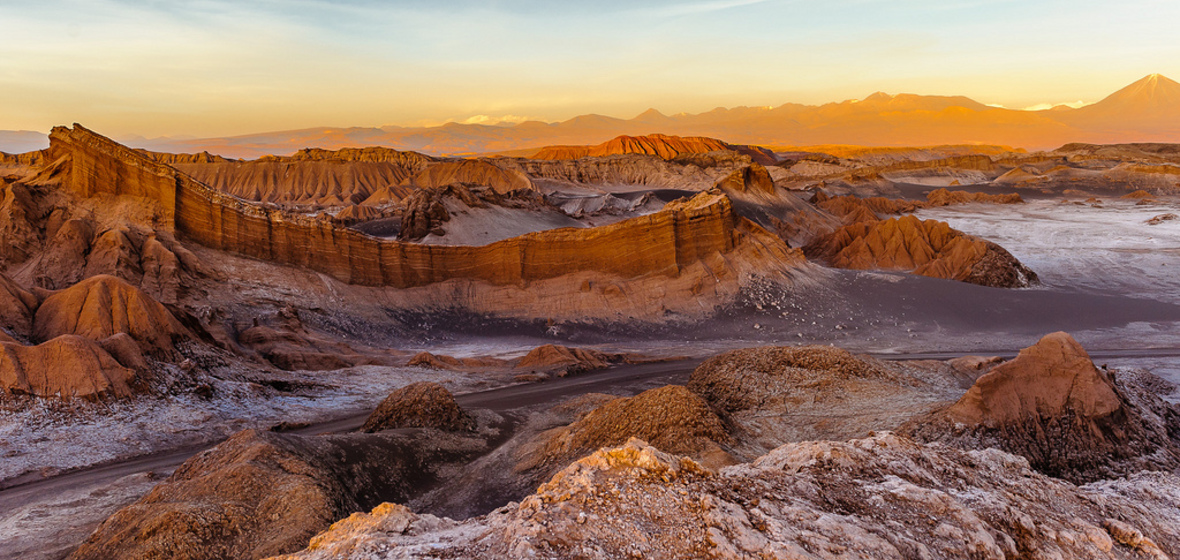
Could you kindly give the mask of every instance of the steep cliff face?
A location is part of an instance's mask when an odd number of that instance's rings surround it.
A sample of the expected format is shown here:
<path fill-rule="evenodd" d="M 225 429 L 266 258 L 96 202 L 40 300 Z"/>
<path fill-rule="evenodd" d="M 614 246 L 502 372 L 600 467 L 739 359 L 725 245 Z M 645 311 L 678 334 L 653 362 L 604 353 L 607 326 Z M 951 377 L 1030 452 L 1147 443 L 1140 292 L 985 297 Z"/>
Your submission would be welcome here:
<path fill-rule="evenodd" d="M 1001 247 L 988 241 L 964 234 L 949 227 L 946 223 L 933 220 L 920 220 L 912 215 L 886 220 L 853 223 L 816 240 L 804 249 L 809 257 L 821 259 L 836 267 L 864 270 L 872 269 L 905 271 L 920 275 L 961 281 L 995 287 L 1024 287 L 1036 281 L 1036 275 Z"/>
<path fill-rule="evenodd" d="M 551 146 L 544 148 L 531 158 L 541 160 L 573 160 L 585 157 L 596 157 L 625 154 L 640 154 L 657 156 L 663 159 L 670 159 L 689 154 L 702 154 L 719 151 L 734 151 L 748 156 L 758 163 L 765 165 L 774 164 L 777 160 L 771 151 L 759 147 L 732 145 L 718 139 L 703 137 L 684 137 L 659 134 L 653 134 L 642 136 L 619 136 L 604 143 L 592 146 Z"/>

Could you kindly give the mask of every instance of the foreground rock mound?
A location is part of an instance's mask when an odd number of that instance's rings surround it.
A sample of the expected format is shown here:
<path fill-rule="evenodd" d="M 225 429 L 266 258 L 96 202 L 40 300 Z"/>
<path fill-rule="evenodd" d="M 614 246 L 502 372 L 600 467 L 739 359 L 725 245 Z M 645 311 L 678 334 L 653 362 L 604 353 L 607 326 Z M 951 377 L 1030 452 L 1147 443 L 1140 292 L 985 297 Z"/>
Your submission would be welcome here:
<path fill-rule="evenodd" d="M 933 220 L 920 220 L 912 215 L 881 221 L 853 223 L 814 241 L 804 249 L 808 257 L 822 260 L 835 267 L 863 270 L 873 269 L 911 272 L 918 275 L 955 280 L 992 287 L 1026 287 L 1038 280 L 1036 274 L 997 244 L 954 230 L 946 223 Z"/>
<path fill-rule="evenodd" d="M 746 410 L 771 410 L 795 404 L 796 400 L 813 398 L 807 393 L 827 388 L 841 381 L 856 379 L 876 379 L 895 380 L 897 376 L 877 364 L 858 357 L 843 349 L 823 346 L 769 347 L 738 350 L 719 355 L 706 361 L 694 371 L 688 384 L 689 389 L 702 396 L 717 409 L 730 413 Z"/>
<path fill-rule="evenodd" d="M 0 388 L 4 393 L 71 399 L 97 400 L 109 397 L 130 397 L 141 389 L 136 372 L 122 364 L 97 343 L 79 336 L 64 335 L 36 346 L 25 346 L 14 343 L 0 343 Z"/>
<path fill-rule="evenodd" d="M 417 382 L 394 391 L 382 401 L 362 426 L 361 431 L 368 433 L 401 428 L 431 428 L 446 431 L 472 431 L 476 425 L 475 421 L 459 407 L 452 394 L 439 384 L 431 382 Z"/>
<path fill-rule="evenodd" d="M 1180 465 L 1180 412 L 1155 397 L 1140 395 L 1147 402 L 1131 402 L 1109 373 L 1096 368 L 1083 348 L 1068 334 L 1060 332 L 1044 336 L 1038 343 L 1021 351 L 1017 358 L 997 366 L 980 378 L 960 400 L 948 408 L 905 429 L 920 439 L 952 443 L 971 448 L 994 446 L 1027 458 L 1036 470 L 1075 481 L 1087 481 L 1146 469 L 1174 469 Z"/>
<path fill-rule="evenodd" d="M 353 434 L 337 436 L 307 437 L 249 430 L 235 435 L 222 444 L 187 461 L 168 480 L 156 486 L 150 493 L 106 520 L 70 558 L 103 560 L 157 558 L 185 558 L 190 560 L 257 559 L 304 548 L 311 536 L 352 512 L 371 508 L 384 501 L 403 501 L 437 479 L 438 471 L 449 460 L 460 460 L 483 446 L 481 440 L 389 434 Z"/>
<path fill-rule="evenodd" d="M 782 446 L 756 461 L 711 474 L 689 459 L 666 454 L 635 439 L 618 448 L 601 450 L 563 470 L 530 497 L 480 518 L 458 523 L 388 504 L 338 523 L 311 541 L 312 547 L 285 559 L 452 558 L 597 558 L 852 559 L 975 558 L 993 560 L 1018 558 L 1102 559 L 1161 558 L 1180 552 L 1180 477 L 1161 473 L 1143 473 L 1124 480 L 1080 487 L 1033 472 L 1022 458 L 996 450 L 966 452 L 939 446 L 924 446 L 890 433 L 848 442 L 804 442 Z"/>
<path fill-rule="evenodd" d="M 544 434 L 546 440 L 540 453 L 518 466 L 518 470 L 527 470 L 541 465 L 562 466 L 601 447 L 618 445 L 633 437 L 651 441 L 652 445 L 668 452 L 695 456 L 716 466 L 732 463 L 732 458 L 719 446 L 733 442 L 724 422 L 704 399 L 682 386 L 672 385 L 646 391 L 634 397 L 615 399 L 604 404 L 569 426 Z"/>
<path fill-rule="evenodd" d="M 39 340 L 48 340 L 64 334 L 76 334 L 96 341 L 105 339 L 117 333 L 126 333 L 136 340 L 145 353 L 166 354 L 173 351 L 173 339 L 183 335 L 185 329 L 165 307 L 125 281 L 112 276 L 100 275 L 88 279 L 48 297 L 37 310 L 34 323 L 34 336 Z"/>

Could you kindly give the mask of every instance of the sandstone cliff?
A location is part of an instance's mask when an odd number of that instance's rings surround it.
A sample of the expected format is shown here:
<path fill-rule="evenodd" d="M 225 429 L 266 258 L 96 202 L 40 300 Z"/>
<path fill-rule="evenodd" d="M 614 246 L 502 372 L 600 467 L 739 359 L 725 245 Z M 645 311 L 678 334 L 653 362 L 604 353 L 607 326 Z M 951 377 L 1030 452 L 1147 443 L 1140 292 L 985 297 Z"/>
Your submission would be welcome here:
<path fill-rule="evenodd" d="M 905 271 L 920 275 L 961 281 L 995 287 L 1024 287 L 1037 281 L 1036 275 L 1001 247 L 991 242 L 964 234 L 951 228 L 945 223 L 932 220 L 920 220 L 912 215 L 881 221 L 853 223 L 814 241 L 804 249 L 809 258 L 821 259 L 835 267 L 864 270 L 871 269 Z"/>
<path fill-rule="evenodd" d="M 743 237 L 729 200 L 717 194 L 702 194 L 688 202 L 671 204 L 660 212 L 589 230 L 557 230 L 534 233 L 480 247 L 427 246 L 378 240 L 317 219 L 260 208 L 210 188 L 171 168 L 77 126 L 71 130 L 57 127 L 51 135 L 51 152 L 71 161 L 67 189 L 82 197 L 106 194 L 139 197 L 161 206 L 165 220 L 187 238 L 216 249 L 237 252 L 255 258 L 314 269 L 351 283 L 406 288 L 457 279 L 481 281 L 496 285 L 518 285 L 584 271 L 629 278 L 655 274 L 674 276 L 696 261 L 732 251 Z"/>

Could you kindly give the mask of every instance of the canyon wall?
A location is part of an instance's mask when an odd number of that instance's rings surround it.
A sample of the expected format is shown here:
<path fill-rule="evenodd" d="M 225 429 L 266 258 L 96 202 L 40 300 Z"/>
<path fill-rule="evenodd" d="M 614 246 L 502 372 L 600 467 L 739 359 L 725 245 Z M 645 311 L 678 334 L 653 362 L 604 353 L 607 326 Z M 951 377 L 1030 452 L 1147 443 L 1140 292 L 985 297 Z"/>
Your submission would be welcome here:
<path fill-rule="evenodd" d="M 68 156 L 70 171 L 62 186 L 80 197 L 104 194 L 141 197 L 163 206 L 167 227 L 204 246 L 264 260 L 308 268 L 354 284 L 408 288 L 454 279 L 482 280 L 495 285 L 516 285 L 582 271 L 591 271 L 631 278 L 653 273 L 676 276 L 681 268 L 714 254 L 732 251 L 737 240 L 736 219 L 729 199 L 719 193 L 703 193 L 688 201 L 670 204 L 659 212 L 594 229 L 559 229 L 528 234 L 480 247 L 428 245 L 381 240 L 312 217 L 287 213 L 247 202 L 214 189 L 172 168 L 77 125 L 72 129 L 56 127 L 50 135 L 53 160 Z"/>

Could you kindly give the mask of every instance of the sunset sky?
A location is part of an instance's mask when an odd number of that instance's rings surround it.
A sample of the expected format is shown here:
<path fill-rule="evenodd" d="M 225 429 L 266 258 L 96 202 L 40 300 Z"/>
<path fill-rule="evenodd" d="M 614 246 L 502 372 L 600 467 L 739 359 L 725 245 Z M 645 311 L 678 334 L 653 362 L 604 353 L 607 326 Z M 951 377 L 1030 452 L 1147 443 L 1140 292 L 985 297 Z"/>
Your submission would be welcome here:
<path fill-rule="evenodd" d="M 1179 2 L 1172 0 L 1126 0 L 1122 2 L 1035 0 L 754 0 L 557 2 L 545 0 L 282 1 L 162 0 L 0 0 L 0 130 L 38 130 L 77 121 L 114 135 L 216 136 L 319 126 L 418 125 L 489 118 L 560 120 L 590 112 L 628 118 L 652 106 L 666 113 L 706 111 L 716 106 L 810 104 L 864 97 L 875 91 L 966 95 L 984 103 L 1021 108 L 1047 103 L 1094 101 L 1152 72 L 1180 78 Z"/>

